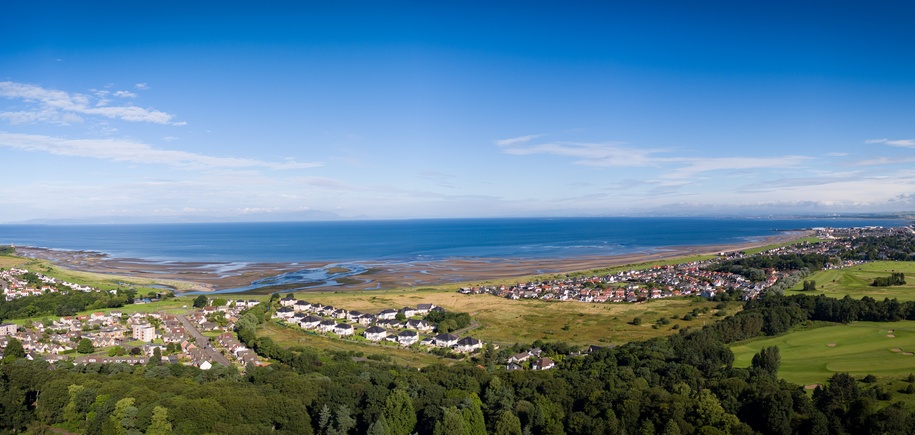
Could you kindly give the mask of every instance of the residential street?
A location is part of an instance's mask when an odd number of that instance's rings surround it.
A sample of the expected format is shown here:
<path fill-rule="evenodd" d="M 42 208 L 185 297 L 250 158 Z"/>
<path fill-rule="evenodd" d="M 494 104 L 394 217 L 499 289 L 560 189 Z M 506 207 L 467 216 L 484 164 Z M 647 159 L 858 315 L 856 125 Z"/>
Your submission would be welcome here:
<path fill-rule="evenodd" d="M 196 339 L 196 344 L 203 349 L 210 357 L 213 362 L 221 364 L 225 366 L 230 366 L 231 364 L 228 359 L 211 345 L 208 338 L 203 335 L 197 330 L 196 326 L 186 319 L 185 315 L 176 315 L 177 319 L 183 324 L 187 332 Z"/>

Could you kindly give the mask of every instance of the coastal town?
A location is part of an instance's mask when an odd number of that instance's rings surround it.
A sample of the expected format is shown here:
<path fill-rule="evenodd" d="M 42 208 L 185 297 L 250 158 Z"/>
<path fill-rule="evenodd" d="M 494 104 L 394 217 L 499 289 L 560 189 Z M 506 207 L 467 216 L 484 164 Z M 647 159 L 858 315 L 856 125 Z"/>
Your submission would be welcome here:
<path fill-rule="evenodd" d="M 652 265 L 643 269 L 630 269 L 598 276 L 574 276 L 506 284 L 461 287 L 458 292 L 464 294 L 489 294 L 512 300 L 527 299 L 538 299 L 548 301 L 575 301 L 588 303 L 623 302 L 634 303 L 654 299 L 689 296 L 697 296 L 708 299 L 727 291 L 737 292 L 742 300 L 755 299 L 778 283 L 792 279 L 793 271 L 766 270 L 765 280 L 753 281 L 737 273 L 715 271 L 713 267 L 722 261 L 742 259 L 750 256 L 744 252 L 723 252 L 710 259 L 673 264 Z M 815 243 L 802 243 L 773 248 L 754 255 L 816 254 L 833 255 L 845 249 L 851 249 L 854 238 L 866 236 L 872 237 L 899 234 L 911 234 L 913 230 L 909 227 L 892 228 L 869 227 L 841 229 L 821 228 L 813 229 L 813 235 L 822 241 Z M 865 258 L 824 264 L 824 268 L 842 268 L 865 263 Z M 879 259 L 886 259 L 886 255 L 877 254 Z M 797 281 L 786 284 L 794 285 Z"/>

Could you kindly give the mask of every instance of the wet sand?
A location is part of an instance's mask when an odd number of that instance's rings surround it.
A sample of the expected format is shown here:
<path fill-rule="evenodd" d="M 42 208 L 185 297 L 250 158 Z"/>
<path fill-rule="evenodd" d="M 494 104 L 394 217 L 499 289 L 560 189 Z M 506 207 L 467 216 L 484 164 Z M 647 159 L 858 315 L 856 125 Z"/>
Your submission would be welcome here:
<path fill-rule="evenodd" d="M 315 290 L 359 290 L 404 288 L 459 283 L 481 283 L 487 281 L 503 280 L 509 282 L 514 278 L 537 275 L 565 273 L 634 264 L 671 258 L 743 250 L 799 238 L 804 235 L 796 233 L 787 233 L 751 242 L 727 245 L 682 246 L 657 249 L 653 252 L 608 256 L 524 259 L 510 258 L 469 258 L 400 262 L 354 262 L 368 268 L 366 273 L 342 279 L 333 287 L 315 286 Z M 65 251 L 31 247 L 17 247 L 17 256 L 45 259 L 67 269 L 121 276 L 128 276 L 165 282 L 179 281 L 190 283 L 189 290 L 221 290 L 248 286 L 254 281 L 284 273 L 306 269 L 321 269 L 328 263 L 251 263 L 155 261 L 125 258 L 115 258 L 103 253 L 87 251 Z"/>

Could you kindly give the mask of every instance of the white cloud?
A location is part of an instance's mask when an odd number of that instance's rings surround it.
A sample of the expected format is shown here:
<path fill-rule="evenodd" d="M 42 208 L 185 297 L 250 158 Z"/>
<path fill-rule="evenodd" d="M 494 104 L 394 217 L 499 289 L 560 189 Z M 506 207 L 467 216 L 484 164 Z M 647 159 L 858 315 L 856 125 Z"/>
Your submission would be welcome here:
<path fill-rule="evenodd" d="M 882 139 L 869 139 L 864 142 L 867 144 L 884 144 L 897 147 L 906 147 L 915 148 L 915 139 L 907 139 L 891 140 L 884 138 Z"/>
<path fill-rule="evenodd" d="M 656 164 L 667 160 L 651 156 L 663 150 L 645 150 L 623 146 L 624 142 L 594 143 L 560 142 L 549 143 L 527 146 L 516 146 L 531 139 L 520 141 L 515 138 L 510 140 L 514 141 L 502 146 L 504 153 L 514 155 L 524 155 L 547 154 L 579 158 L 575 163 L 582 165 L 611 167 L 626 166 L 646 166 Z"/>
<path fill-rule="evenodd" d="M 37 135 L 0 133 L 0 146 L 27 151 L 38 151 L 57 155 L 95 158 L 112 161 L 151 164 L 160 164 L 183 168 L 263 168 L 281 170 L 310 168 L 320 166 L 320 163 L 288 161 L 284 162 L 269 162 L 252 159 L 224 157 L 217 157 L 177 150 L 167 150 L 157 149 L 145 144 L 126 140 L 95 139 L 81 140 L 66 139 Z"/>
<path fill-rule="evenodd" d="M 116 97 L 125 98 L 136 98 L 137 94 L 127 91 L 120 90 L 122 91 L 117 91 L 112 94 Z"/>
<path fill-rule="evenodd" d="M 139 90 L 146 90 L 150 89 L 150 88 L 147 83 L 137 83 L 136 85 L 135 83 L 135 88 Z"/>
<path fill-rule="evenodd" d="M 495 144 L 501 147 L 520 144 L 525 143 L 529 141 L 544 136 L 541 134 L 536 134 L 532 135 L 529 135 L 512 138 L 504 139 L 495 141 Z"/>
<path fill-rule="evenodd" d="M 0 83 L 0 96 L 35 105 L 30 111 L 0 113 L 0 118 L 8 119 L 12 122 L 45 122 L 61 124 L 70 123 L 65 118 L 69 115 L 91 115 L 133 122 L 147 122 L 161 124 L 182 125 L 186 123 L 172 121 L 174 115 L 165 112 L 130 105 L 116 106 L 108 106 L 109 101 L 105 99 L 108 91 L 95 91 L 96 95 L 95 99 L 87 95 L 43 88 L 39 86 L 6 81 Z M 30 118 L 27 114 L 34 114 Z"/>
<path fill-rule="evenodd" d="M 561 142 L 527 145 L 516 141 L 502 148 L 504 153 L 514 155 L 523 155 L 546 154 L 578 158 L 574 163 L 579 165 L 607 167 L 642 167 L 655 166 L 660 167 L 679 166 L 664 174 L 661 178 L 688 178 L 704 172 L 728 170 L 740 170 L 796 167 L 811 158 L 802 156 L 762 157 L 723 157 L 705 158 L 683 157 L 663 157 L 658 154 L 671 152 L 663 149 L 642 149 L 625 145 L 625 142 L 589 143 Z"/>

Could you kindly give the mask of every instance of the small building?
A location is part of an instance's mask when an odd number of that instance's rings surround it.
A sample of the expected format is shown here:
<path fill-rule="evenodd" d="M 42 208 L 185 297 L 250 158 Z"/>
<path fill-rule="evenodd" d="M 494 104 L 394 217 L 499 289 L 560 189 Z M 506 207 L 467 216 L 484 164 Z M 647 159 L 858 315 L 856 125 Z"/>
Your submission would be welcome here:
<path fill-rule="evenodd" d="M 443 333 L 438 335 L 434 337 L 434 342 L 435 346 L 442 347 L 453 347 L 458 342 L 459 338 L 455 335 L 447 333 Z"/>
<path fill-rule="evenodd" d="M 345 336 L 350 336 L 354 334 L 354 330 L 353 325 L 342 323 L 336 325 L 333 332 L 342 337 Z"/>
<path fill-rule="evenodd" d="M 418 341 L 418 335 L 416 331 L 410 330 L 406 330 L 399 333 L 396 337 L 397 342 L 403 346 L 410 346 Z"/>
<path fill-rule="evenodd" d="M 470 337 L 465 337 L 457 342 L 455 345 L 455 349 L 460 352 L 470 353 L 482 348 L 484 346 L 480 340 Z"/>
<path fill-rule="evenodd" d="M 376 342 L 385 339 L 387 336 L 387 331 L 379 326 L 372 326 L 364 331 L 364 335 L 367 340 Z"/>

